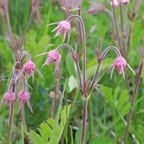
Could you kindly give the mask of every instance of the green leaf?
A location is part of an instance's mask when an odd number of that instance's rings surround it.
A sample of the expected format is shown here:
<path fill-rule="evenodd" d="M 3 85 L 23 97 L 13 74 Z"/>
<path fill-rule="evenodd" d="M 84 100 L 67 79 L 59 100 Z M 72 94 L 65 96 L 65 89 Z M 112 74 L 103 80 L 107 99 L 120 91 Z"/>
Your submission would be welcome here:
<path fill-rule="evenodd" d="M 78 87 L 78 85 L 76 79 L 72 76 L 70 76 L 68 82 L 69 92 L 70 92 L 74 89 Z"/>

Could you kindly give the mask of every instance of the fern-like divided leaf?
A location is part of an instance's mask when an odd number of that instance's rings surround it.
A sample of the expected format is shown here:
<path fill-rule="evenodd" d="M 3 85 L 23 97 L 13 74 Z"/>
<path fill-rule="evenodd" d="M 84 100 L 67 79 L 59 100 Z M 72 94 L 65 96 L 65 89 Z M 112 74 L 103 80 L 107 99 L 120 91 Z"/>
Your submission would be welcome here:
<path fill-rule="evenodd" d="M 44 122 L 39 125 L 38 132 L 36 132 L 32 130 L 30 131 L 29 136 L 30 139 L 33 144 L 58 144 L 62 135 L 62 134 L 64 130 L 64 128 L 68 119 L 70 111 L 70 104 L 69 106 L 65 106 L 60 112 L 60 114 L 58 118 L 59 119 L 54 120 L 53 118 L 49 118 L 48 120 Z"/>

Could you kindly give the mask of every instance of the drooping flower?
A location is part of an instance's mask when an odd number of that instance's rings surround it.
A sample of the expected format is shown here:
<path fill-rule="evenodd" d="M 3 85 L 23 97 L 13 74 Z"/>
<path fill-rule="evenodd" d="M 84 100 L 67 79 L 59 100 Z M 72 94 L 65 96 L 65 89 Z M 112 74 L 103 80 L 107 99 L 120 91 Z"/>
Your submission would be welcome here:
<path fill-rule="evenodd" d="M 67 11 L 73 11 L 78 9 L 82 2 L 82 0 L 58 0 L 59 3 L 62 8 Z"/>
<path fill-rule="evenodd" d="M 5 93 L 1 102 L 1 105 L 4 101 L 5 102 L 10 106 L 12 105 L 12 102 L 13 104 L 16 98 L 15 95 L 12 91 L 8 90 L 10 91 L 8 91 Z"/>
<path fill-rule="evenodd" d="M 131 71 L 135 74 L 135 73 L 130 66 L 122 56 L 118 56 L 114 61 L 111 68 L 112 68 L 111 73 L 111 79 L 113 74 L 114 68 L 117 69 L 117 70 L 121 76 L 122 74 L 124 79 L 125 79 L 125 69 L 127 65 Z"/>
<path fill-rule="evenodd" d="M 56 33 L 56 37 L 57 36 L 64 34 L 64 38 L 65 40 L 67 33 L 68 35 L 71 27 L 71 26 L 69 21 L 65 20 L 61 21 L 60 21 L 57 26 L 52 32 L 57 31 Z"/>
<path fill-rule="evenodd" d="M 43 66 L 48 65 L 53 62 L 56 62 L 54 63 L 58 62 L 58 61 L 60 57 L 59 53 L 57 49 L 53 50 L 52 49 L 49 53 L 48 51 L 48 55 L 46 60 L 44 64 L 43 65 Z"/>
<path fill-rule="evenodd" d="M 24 72 L 31 76 L 34 72 L 36 68 L 35 64 L 30 60 L 29 60 L 24 64 L 23 68 L 23 72 Z"/>
<path fill-rule="evenodd" d="M 25 102 L 27 103 L 27 105 L 31 111 L 32 113 L 32 110 L 30 102 L 30 97 L 27 91 L 25 90 L 23 90 L 18 93 L 19 107 L 18 112 L 21 110 Z"/>

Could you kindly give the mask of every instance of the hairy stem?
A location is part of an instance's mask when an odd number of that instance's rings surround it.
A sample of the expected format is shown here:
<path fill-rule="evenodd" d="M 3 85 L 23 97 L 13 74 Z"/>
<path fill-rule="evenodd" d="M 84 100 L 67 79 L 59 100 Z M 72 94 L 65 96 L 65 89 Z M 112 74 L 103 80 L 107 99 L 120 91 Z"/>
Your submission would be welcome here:
<path fill-rule="evenodd" d="M 91 144 L 92 135 L 93 131 L 93 126 L 92 113 L 91 100 L 91 98 L 88 102 L 88 114 L 89 128 L 89 139 L 88 143 Z"/>
<path fill-rule="evenodd" d="M 9 118 L 8 131 L 7 140 L 8 144 L 11 144 L 11 131 L 13 120 L 13 116 L 14 104 L 12 103 L 9 108 Z"/>
<path fill-rule="evenodd" d="M 117 36 L 119 47 L 121 50 L 120 40 L 118 28 L 117 24 L 116 15 L 115 6 L 114 8 L 113 0 L 112 3 L 113 7 L 112 5 L 113 11 L 113 17 L 115 25 L 114 23 L 115 27 L 115 29 Z"/>
<path fill-rule="evenodd" d="M 86 86 L 86 35 L 84 23 L 82 17 L 77 15 L 73 15 L 67 18 L 69 19 L 66 20 L 70 21 L 75 18 L 78 19 L 80 27 L 81 33 L 82 44 L 83 52 L 83 71 L 82 69 L 83 75 L 83 83 L 82 81 L 83 85 L 83 90 L 85 94 Z"/>
<path fill-rule="evenodd" d="M 79 85 L 81 91 L 82 86 L 81 73 L 80 67 L 78 62 L 79 61 L 75 60 L 74 61 L 76 65 L 78 75 Z M 61 45 L 57 47 L 58 52 L 61 48 L 68 48 L 70 50 L 72 57 L 76 54 L 76 53 L 72 47 L 68 44 L 61 44 Z"/>
<path fill-rule="evenodd" d="M 22 124 L 24 129 L 24 133 L 27 133 L 27 129 L 25 117 L 24 106 L 23 106 L 20 112 L 21 112 L 21 114 Z"/>
<path fill-rule="evenodd" d="M 82 120 L 82 131 L 81 140 L 81 144 L 85 144 L 86 132 L 86 122 L 87 114 L 88 100 L 89 99 L 85 98 L 83 100 L 83 107 Z"/>
<path fill-rule="evenodd" d="M 116 56 L 121 56 L 121 54 L 118 48 L 114 46 L 110 46 L 108 47 L 107 47 L 104 51 L 101 56 L 98 64 L 96 68 L 95 73 L 92 80 L 90 88 L 90 90 L 92 90 L 96 80 L 98 73 L 98 72 L 100 68 L 101 64 L 107 55 L 110 50 L 112 50 L 118 55 Z"/>

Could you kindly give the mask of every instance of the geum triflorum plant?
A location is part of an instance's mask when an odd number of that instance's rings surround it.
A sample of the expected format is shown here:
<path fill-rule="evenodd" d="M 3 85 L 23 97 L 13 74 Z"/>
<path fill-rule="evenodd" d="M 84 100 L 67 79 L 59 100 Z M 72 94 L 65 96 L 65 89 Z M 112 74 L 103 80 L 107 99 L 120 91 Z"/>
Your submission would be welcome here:
<path fill-rule="evenodd" d="M 92 79 L 91 80 L 87 80 L 86 75 L 86 39 L 85 28 L 83 20 L 81 17 L 81 16 L 76 15 L 72 15 L 67 18 L 67 19 L 62 21 L 58 23 L 58 26 L 53 30 L 57 30 L 57 34 L 55 35 L 60 35 L 64 34 L 64 40 L 67 32 L 68 33 L 70 30 L 70 25 L 71 21 L 77 19 L 79 23 L 80 27 L 80 32 L 82 41 L 83 55 L 83 60 L 82 71 L 80 65 L 80 60 L 78 52 L 74 49 L 68 44 L 65 43 L 60 45 L 55 49 L 47 53 L 43 53 L 48 55 L 46 60 L 44 64 L 42 65 L 44 66 L 53 62 L 56 64 L 60 61 L 60 57 L 61 57 L 59 53 L 60 50 L 65 48 L 69 49 L 70 52 L 73 60 L 76 66 L 78 76 L 78 80 L 79 90 L 81 94 L 83 102 L 82 125 L 82 131 L 81 140 L 81 144 L 84 144 L 85 142 L 86 130 L 86 121 L 87 109 L 88 101 L 90 97 L 92 91 L 95 85 L 99 70 L 101 65 L 103 61 L 106 57 L 109 51 L 112 50 L 116 53 L 117 56 L 114 61 L 111 67 L 111 78 L 114 70 L 115 69 L 120 73 L 118 74 L 122 74 L 124 79 L 125 79 L 125 68 L 128 66 L 133 73 L 135 73 L 130 66 L 122 56 L 118 48 L 114 46 L 110 46 L 106 48 L 103 52 L 103 53 L 98 56 L 98 64 L 96 67 L 95 73 Z"/>
<path fill-rule="evenodd" d="M 24 133 L 26 133 L 27 132 L 25 122 L 24 108 L 24 104 L 27 103 L 27 105 L 31 111 L 32 113 L 32 108 L 30 102 L 29 88 L 28 81 L 27 83 L 29 77 L 34 76 L 34 72 L 36 71 L 36 66 L 33 61 L 32 61 L 30 56 L 28 52 L 26 51 L 22 51 L 18 57 L 17 55 L 17 60 L 15 60 L 14 64 L 10 81 L 9 85 L 7 89 L 7 90 L 3 96 L 2 101 L 1 99 L 0 106 L 4 103 L 4 102 L 8 104 L 9 108 L 9 114 L 8 131 L 8 135 L 7 133 L 8 138 L 7 140 L 8 144 L 12 143 L 11 142 L 11 130 L 13 122 L 13 119 L 14 105 L 16 101 L 17 100 L 19 104 L 18 113 L 20 112 L 21 113 L 22 121 L 24 129 Z M 27 57 L 27 59 L 25 63 L 24 62 L 25 57 Z"/>

